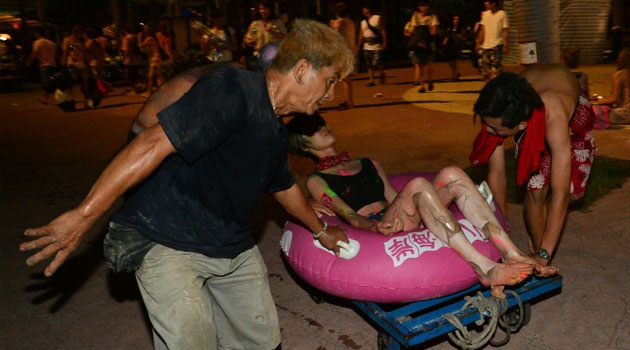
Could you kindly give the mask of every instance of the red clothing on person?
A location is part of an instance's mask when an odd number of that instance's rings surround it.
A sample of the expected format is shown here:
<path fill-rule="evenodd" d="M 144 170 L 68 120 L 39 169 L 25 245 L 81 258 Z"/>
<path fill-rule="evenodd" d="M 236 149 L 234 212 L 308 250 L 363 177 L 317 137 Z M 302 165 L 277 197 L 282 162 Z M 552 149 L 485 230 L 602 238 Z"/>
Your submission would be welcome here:
<path fill-rule="evenodd" d="M 532 191 L 541 189 L 550 182 L 551 174 L 551 154 L 545 142 L 545 115 L 544 108 L 535 110 L 529 122 L 524 136 L 516 142 L 517 150 L 515 155 L 518 159 L 517 172 L 517 184 L 523 184 L 528 179 L 528 190 Z M 571 176 L 570 193 L 578 198 L 583 197 L 591 169 L 596 149 L 594 141 L 593 128 L 595 117 L 585 92 L 581 90 L 576 109 L 569 123 L 569 127 L 571 147 Z M 476 166 L 486 163 L 496 148 L 503 143 L 504 137 L 488 134 L 484 126 L 475 140 L 470 157 L 471 165 Z"/>

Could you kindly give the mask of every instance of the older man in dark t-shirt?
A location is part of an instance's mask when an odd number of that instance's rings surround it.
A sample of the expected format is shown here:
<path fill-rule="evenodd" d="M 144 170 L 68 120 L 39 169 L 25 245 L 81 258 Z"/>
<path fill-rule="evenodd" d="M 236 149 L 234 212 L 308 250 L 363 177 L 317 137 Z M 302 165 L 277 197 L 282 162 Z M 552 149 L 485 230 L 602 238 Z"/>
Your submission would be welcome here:
<path fill-rule="evenodd" d="M 44 273 L 51 276 L 78 245 L 93 224 L 119 196 L 136 184 L 140 184 L 128 197 L 125 204 L 112 218 L 109 229 L 136 232 L 156 243 L 148 252 L 135 274 L 153 327 L 155 347 L 159 349 L 211 349 L 218 348 L 273 349 L 280 343 L 278 320 L 268 284 L 266 268 L 249 232 L 249 222 L 262 192 L 270 192 L 287 210 L 312 230 L 322 245 L 338 254 L 337 241 L 348 241 L 344 230 L 337 227 L 327 227 L 314 213 L 287 167 L 287 132 L 277 117 L 294 112 L 312 113 L 332 97 L 334 87 L 340 75 L 347 75 L 352 68 L 352 54 L 341 35 L 326 26 L 312 21 L 296 21 L 293 32 L 285 38 L 271 67 L 263 73 L 226 68 L 210 72 L 203 76 L 179 99 L 157 114 L 158 123 L 143 131 L 111 161 L 80 206 L 63 214 L 44 227 L 26 230 L 25 235 L 39 237 L 20 246 L 21 250 L 42 249 L 26 261 L 29 266 L 56 255 Z"/>

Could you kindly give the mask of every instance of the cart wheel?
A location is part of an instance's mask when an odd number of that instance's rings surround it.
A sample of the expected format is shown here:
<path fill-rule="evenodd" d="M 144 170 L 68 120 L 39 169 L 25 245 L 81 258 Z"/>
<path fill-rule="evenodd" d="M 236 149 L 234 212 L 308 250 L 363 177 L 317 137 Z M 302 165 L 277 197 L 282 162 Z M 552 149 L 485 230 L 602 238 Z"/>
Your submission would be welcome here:
<path fill-rule="evenodd" d="M 400 348 L 395 340 L 387 333 L 383 331 L 379 331 L 377 339 L 378 350 L 399 350 Z"/>
<path fill-rule="evenodd" d="M 508 326 L 512 327 L 516 326 L 519 322 L 521 317 L 523 317 L 523 321 L 519 328 L 526 326 L 530 322 L 531 314 L 531 303 L 525 302 L 523 305 L 523 315 L 520 314 L 518 308 L 515 309 L 506 313 L 506 317 L 505 318 L 507 322 Z M 519 330 L 517 328 L 514 332 Z"/>

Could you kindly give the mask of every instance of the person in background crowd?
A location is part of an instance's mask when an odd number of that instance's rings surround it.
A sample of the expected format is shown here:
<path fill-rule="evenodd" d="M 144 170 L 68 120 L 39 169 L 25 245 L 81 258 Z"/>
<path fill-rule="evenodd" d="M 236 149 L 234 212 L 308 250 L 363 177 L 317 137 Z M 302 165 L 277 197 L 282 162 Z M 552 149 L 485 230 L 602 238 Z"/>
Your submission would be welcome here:
<path fill-rule="evenodd" d="M 417 11 L 413 12 L 410 22 L 410 26 L 403 34 L 409 37 L 410 43 L 409 42 L 411 60 L 414 66 L 414 85 L 420 85 L 418 92 L 422 93 L 426 92 L 424 84 L 424 76 L 423 71 L 424 65 L 427 68 L 428 90 L 432 91 L 434 87 L 432 79 L 433 70 L 433 66 L 432 62 L 435 60 L 436 48 L 435 42 L 438 30 L 439 22 L 437 16 L 429 13 L 429 4 L 425 1 L 417 1 Z"/>
<path fill-rule="evenodd" d="M 455 81 L 459 80 L 460 74 L 458 71 L 458 60 L 460 53 L 460 51 L 466 39 L 466 29 L 461 24 L 459 16 L 454 15 L 451 24 L 447 29 L 442 44 L 445 56 L 447 59 L 452 73 L 451 81 Z"/>
<path fill-rule="evenodd" d="M 565 66 L 573 72 L 578 80 L 582 89 L 586 92 L 587 96 L 590 96 L 589 90 L 588 77 L 586 73 L 578 69 L 579 63 L 580 48 L 569 48 L 563 50 L 561 54 L 560 63 Z"/>
<path fill-rule="evenodd" d="M 43 86 L 57 72 L 57 47 L 54 42 L 46 38 L 44 28 L 35 28 L 35 35 L 36 39 L 33 43 L 31 53 L 27 63 L 29 66 L 34 62 L 35 58 L 38 62 L 40 77 Z M 45 104 L 49 103 L 48 99 L 49 93 L 44 87 L 42 96 L 39 99 L 41 103 Z"/>
<path fill-rule="evenodd" d="M 94 78 L 99 79 L 104 79 L 105 50 L 101 43 L 98 39 L 99 35 L 94 29 L 87 30 L 87 40 L 85 41 L 86 59 L 89 65 L 91 74 Z"/>
<path fill-rule="evenodd" d="M 509 54 L 509 36 L 508 32 L 509 26 L 507 14 L 502 10 L 498 10 L 497 0 L 484 1 L 487 10 L 482 13 L 481 26 L 477 40 L 477 47 L 483 50 L 482 57 L 481 71 L 484 80 L 492 79 L 501 73 L 503 69 L 502 63 L 503 55 Z"/>
<path fill-rule="evenodd" d="M 283 22 L 272 15 L 271 1 L 263 1 L 258 6 L 257 19 L 250 24 L 244 39 L 245 44 L 253 48 L 253 57 L 257 56 L 260 49 L 270 42 L 282 39 L 287 34 L 287 30 Z"/>
<path fill-rule="evenodd" d="M 380 80 L 381 84 L 385 84 L 385 74 L 382 62 L 383 58 L 383 51 L 387 49 L 387 38 L 384 21 L 380 15 L 373 14 L 373 7 L 370 5 L 362 5 L 362 13 L 364 18 L 360 23 L 360 28 L 357 46 L 362 48 L 365 60 L 368 67 L 369 79 L 367 86 L 374 86 L 374 70 L 380 70 Z"/>
<path fill-rule="evenodd" d="M 356 27 L 354 21 L 348 17 L 349 11 L 347 4 L 343 1 L 335 3 L 335 9 L 337 17 L 336 19 L 330 21 L 330 25 L 345 38 L 352 52 L 355 53 L 355 58 L 357 53 L 356 38 Z M 351 83 L 350 76 L 345 77 L 341 77 L 340 80 L 345 91 L 346 100 L 339 106 L 343 109 L 350 108 L 354 108 L 352 85 Z"/>
<path fill-rule="evenodd" d="M 160 48 L 165 55 L 165 59 L 160 60 L 162 65 L 168 65 L 174 63 L 175 59 L 175 53 L 173 45 L 173 33 L 168 28 L 168 23 L 165 21 L 161 21 L 158 26 L 158 30 L 155 34 L 155 37 L 158 42 Z"/>
<path fill-rule="evenodd" d="M 599 119 L 604 121 L 606 127 L 610 125 L 630 125 L 630 47 L 625 47 L 619 53 L 617 57 L 617 71 L 613 74 L 612 81 L 612 94 L 608 97 L 596 100 L 591 103 L 595 105 L 593 108 Z"/>
<path fill-rule="evenodd" d="M 149 66 L 146 91 L 141 95 L 145 97 L 149 97 L 153 90 L 155 80 L 155 87 L 159 87 L 163 82 L 164 79 L 161 72 L 161 57 L 159 44 L 156 38 L 153 30 L 150 25 L 144 25 L 142 34 L 143 34 L 142 40 L 139 46 L 145 53 L 148 57 L 149 63 L 148 61 Z"/>
<path fill-rule="evenodd" d="M 209 60 L 214 63 L 227 62 L 233 61 L 234 57 L 234 53 L 237 49 L 237 41 L 235 32 L 233 28 L 225 26 L 225 20 L 221 11 L 217 10 L 212 10 L 210 13 L 211 26 L 208 34 L 203 34 L 201 44 L 203 53 L 206 53 Z"/>
<path fill-rule="evenodd" d="M 86 108 L 93 108 L 93 103 L 89 98 L 89 72 L 86 60 L 85 35 L 82 27 L 78 24 L 73 26 L 72 33 L 63 40 L 62 47 L 62 64 L 67 67 L 72 75 L 74 80 L 79 83 L 81 92 L 83 93 Z"/>
<path fill-rule="evenodd" d="M 139 39 L 136 34 L 137 32 L 130 29 L 129 27 L 125 26 L 124 29 L 124 35 L 122 39 L 121 49 L 123 53 L 123 65 L 127 81 L 132 88 L 132 93 L 138 88 L 139 80 L 138 71 L 141 64 L 141 58 L 139 46 Z"/>

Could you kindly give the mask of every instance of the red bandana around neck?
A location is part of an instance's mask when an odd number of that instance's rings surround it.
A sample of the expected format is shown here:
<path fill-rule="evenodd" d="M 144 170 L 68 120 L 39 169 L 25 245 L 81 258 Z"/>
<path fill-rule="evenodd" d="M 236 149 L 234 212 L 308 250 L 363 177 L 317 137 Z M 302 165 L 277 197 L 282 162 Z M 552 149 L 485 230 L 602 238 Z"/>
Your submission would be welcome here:
<path fill-rule="evenodd" d="M 316 171 L 321 171 L 337 165 L 341 163 L 342 162 L 351 160 L 346 151 L 342 151 L 344 152 L 341 152 L 336 155 L 323 157 L 320 160 L 316 167 Z"/>
<path fill-rule="evenodd" d="M 533 110 L 532 116 L 528 122 L 524 137 L 522 143 L 519 147 L 517 171 L 517 184 L 520 185 L 525 183 L 529 178 L 532 173 L 540 169 L 541 165 L 542 157 L 545 147 L 545 107 Z M 504 137 L 493 135 L 488 133 L 484 125 L 473 143 L 473 149 L 470 155 L 470 161 L 473 166 L 477 166 L 488 162 L 490 157 L 496 148 L 504 142 Z"/>

